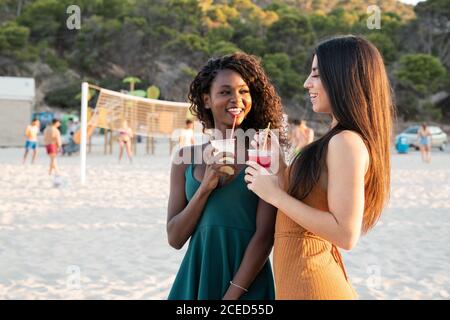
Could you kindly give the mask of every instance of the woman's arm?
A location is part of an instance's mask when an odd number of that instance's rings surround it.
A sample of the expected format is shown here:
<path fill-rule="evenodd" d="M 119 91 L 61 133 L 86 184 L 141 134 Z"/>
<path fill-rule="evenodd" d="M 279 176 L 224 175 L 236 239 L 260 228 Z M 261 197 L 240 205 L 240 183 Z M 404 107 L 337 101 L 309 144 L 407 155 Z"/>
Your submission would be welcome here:
<path fill-rule="evenodd" d="M 242 287 L 248 289 L 265 264 L 270 254 L 273 245 L 276 213 L 276 208 L 260 199 L 258 204 L 256 216 L 256 230 L 246 249 L 245 253 L 240 266 L 232 281 L 237 285 Z M 223 298 L 224 299 L 238 299 L 245 291 L 236 286 L 230 284 L 228 289 Z"/>
<path fill-rule="evenodd" d="M 185 195 L 185 172 L 187 165 L 183 163 L 179 164 L 173 163 L 172 165 L 170 181 L 170 190 L 168 206 L 167 223 L 167 231 L 169 244 L 176 249 L 181 249 L 192 234 L 203 212 L 204 207 L 211 193 L 216 187 L 220 177 L 226 177 L 225 173 L 219 172 L 220 167 L 224 164 L 218 164 L 218 157 L 211 160 L 211 164 L 207 165 L 204 176 L 200 185 L 192 199 L 188 202 Z M 196 151 L 194 146 L 190 146 L 180 150 L 178 155 L 182 160 L 185 152 L 190 152 L 189 155 Z"/>
<path fill-rule="evenodd" d="M 62 144 L 62 141 L 60 131 L 58 129 L 54 129 L 56 130 L 55 133 L 55 137 L 56 143 L 58 148 L 61 148 Z"/>
<path fill-rule="evenodd" d="M 274 201 L 276 206 L 295 221 L 309 231 L 327 240 L 344 249 L 349 250 L 354 247 L 360 235 L 364 210 L 364 176 L 368 167 L 369 157 L 367 149 L 362 140 L 357 134 L 349 131 L 344 131 L 334 136 L 329 142 L 327 158 L 328 176 L 328 184 L 327 191 L 329 212 L 322 211 L 311 207 L 285 193 L 280 193 L 280 197 Z"/>
<path fill-rule="evenodd" d="M 328 169 L 328 184 L 327 191 L 329 212 L 318 210 L 289 195 L 280 188 L 276 177 L 264 174 L 264 169 L 254 163 L 248 163 L 253 167 L 247 170 L 246 181 L 250 182 L 249 189 L 255 192 L 258 196 L 281 210 L 297 223 L 318 236 L 323 238 L 344 249 L 349 250 L 355 245 L 360 235 L 364 210 L 364 177 L 368 167 L 369 157 L 367 149 L 359 135 L 349 131 L 343 131 L 332 138 L 329 143 L 326 161 Z"/>
<path fill-rule="evenodd" d="M 184 144 L 184 139 L 185 139 L 184 135 L 180 135 L 178 140 L 179 146 L 183 146 Z"/>
<path fill-rule="evenodd" d="M 212 191 L 208 191 L 200 186 L 189 203 L 185 194 L 185 172 L 187 165 L 183 163 L 181 164 L 172 163 L 170 179 L 170 191 L 168 204 L 167 223 L 167 229 L 168 241 L 171 246 L 176 249 L 181 249 L 185 243 L 189 238 L 194 230 L 201 215 L 207 200 Z M 182 159 L 187 150 L 190 149 L 190 152 L 194 152 L 194 148 L 191 147 L 181 149 L 178 155 Z"/>

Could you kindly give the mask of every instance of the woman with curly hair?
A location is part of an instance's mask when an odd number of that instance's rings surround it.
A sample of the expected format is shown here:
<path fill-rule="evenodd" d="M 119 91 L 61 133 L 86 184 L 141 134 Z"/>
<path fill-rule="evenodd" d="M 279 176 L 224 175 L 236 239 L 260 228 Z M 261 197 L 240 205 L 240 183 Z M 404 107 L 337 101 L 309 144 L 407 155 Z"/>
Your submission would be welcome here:
<path fill-rule="evenodd" d="M 268 175 L 264 168 L 255 163 L 249 163 L 245 180 L 249 183 L 248 188 L 262 199 L 278 208 L 273 257 L 277 299 L 356 299 L 357 295 L 349 281 L 338 247 L 347 250 L 353 249 L 361 234 L 371 229 L 377 222 L 388 197 L 390 186 L 390 147 L 392 120 L 394 111 L 389 83 L 382 56 L 375 46 L 363 38 L 355 36 L 346 36 L 331 39 L 319 44 L 315 51 L 310 74 L 303 86 L 309 91 L 314 112 L 331 115 L 331 127 L 323 137 L 304 147 L 286 170 L 281 170 L 278 175 Z M 276 139 L 269 138 L 271 143 L 277 144 Z M 258 144 L 256 139 L 252 144 Z"/>
<path fill-rule="evenodd" d="M 273 244 L 276 209 L 248 190 L 244 181 L 245 159 L 239 162 L 234 156 L 232 164 L 223 162 L 224 155 L 219 153 L 215 157 L 210 142 L 206 144 L 186 147 L 179 150 L 177 159 L 189 159 L 181 163 L 173 162 L 171 170 L 170 193 L 168 207 L 167 226 L 168 242 L 173 247 L 180 250 L 190 238 L 189 246 L 169 295 L 169 299 L 187 300 L 206 299 L 274 299 L 274 283 L 269 257 Z M 283 120 L 280 100 L 257 59 L 241 52 L 214 59 L 210 59 L 197 75 L 190 86 L 189 99 L 191 103 L 191 111 L 202 123 L 204 129 L 215 129 L 216 138 L 226 137 L 235 122 L 235 127 L 244 130 L 265 128 L 270 122 L 273 128 L 281 129 Z M 241 142 L 238 138 L 235 147 L 235 154 L 245 154 L 249 144 L 247 139 Z M 222 172 L 223 166 L 232 166 L 233 174 Z M 286 141 L 283 134 L 280 141 Z"/>

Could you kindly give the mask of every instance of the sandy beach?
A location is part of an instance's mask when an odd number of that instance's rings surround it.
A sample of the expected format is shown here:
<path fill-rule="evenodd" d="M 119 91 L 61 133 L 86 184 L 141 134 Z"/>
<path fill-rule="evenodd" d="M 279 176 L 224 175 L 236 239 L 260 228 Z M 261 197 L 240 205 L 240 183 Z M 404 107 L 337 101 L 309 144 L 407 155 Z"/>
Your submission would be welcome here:
<path fill-rule="evenodd" d="M 59 163 L 62 173 L 62 179 L 57 187 L 47 174 L 48 159 L 41 147 L 36 165 L 22 165 L 23 148 L 0 148 L 0 299 L 166 299 L 187 246 L 178 252 L 167 244 L 165 226 L 169 184 L 170 159 L 167 142 L 158 141 L 155 155 L 145 155 L 145 144 L 140 144 L 134 163 L 129 165 L 126 158 L 119 165 L 116 145 L 114 155 L 104 155 L 101 137 L 87 158 L 87 185 L 79 186 L 79 156 L 59 157 Z M 423 164 L 417 151 L 404 155 L 393 153 L 392 184 L 391 200 L 374 230 L 360 240 L 355 249 L 343 253 L 349 276 L 361 299 L 450 299 L 450 152 L 434 151 L 432 164 Z"/>

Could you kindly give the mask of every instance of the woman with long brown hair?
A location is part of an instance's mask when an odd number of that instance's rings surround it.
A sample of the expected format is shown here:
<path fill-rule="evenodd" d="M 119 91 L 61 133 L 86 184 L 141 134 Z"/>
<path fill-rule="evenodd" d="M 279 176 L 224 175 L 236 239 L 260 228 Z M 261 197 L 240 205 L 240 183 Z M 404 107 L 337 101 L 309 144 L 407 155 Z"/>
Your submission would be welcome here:
<path fill-rule="evenodd" d="M 354 247 L 361 234 L 365 233 L 375 225 L 388 198 L 390 187 L 390 146 L 393 109 L 390 86 L 381 55 L 375 46 L 361 37 L 347 36 L 330 39 L 318 45 L 314 53 L 311 72 L 304 85 L 309 92 L 314 112 L 330 114 L 332 120 L 330 130 L 321 138 L 303 148 L 289 167 L 283 166 L 275 175 L 253 162 L 248 162 L 245 179 L 249 188 L 262 199 L 278 208 L 276 224 L 274 251 L 274 269 L 277 299 L 353 299 L 357 297 L 346 274 L 338 247 L 348 250 Z M 272 134 L 270 140 L 272 148 L 279 149 L 276 135 Z M 259 136 L 252 144 L 258 144 Z"/>

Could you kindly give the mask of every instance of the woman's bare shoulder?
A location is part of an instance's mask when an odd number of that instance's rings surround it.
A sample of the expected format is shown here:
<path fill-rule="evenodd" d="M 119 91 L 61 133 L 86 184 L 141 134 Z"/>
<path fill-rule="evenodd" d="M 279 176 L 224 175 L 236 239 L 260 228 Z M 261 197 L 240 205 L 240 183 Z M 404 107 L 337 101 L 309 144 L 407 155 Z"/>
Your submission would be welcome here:
<path fill-rule="evenodd" d="M 344 130 L 334 135 L 330 140 L 329 145 L 331 146 L 342 147 L 355 148 L 359 148 L 362 150 L 367 150 L 366 146 L 363 139 L 360 134 L 350 130 Z"/>
<path fill-rule="evenodd" d="M 367 171 L 369 160 L 369 152 L 365 143 L 362 137 L 357 133 L 353 131 L 349 130 L 344 130 L 331 138 L 329 142 L 327 162 L 329 161 L 333 161 L 333 159 L 339 159 L 344 162 L 353 163 L 356 161 L 363 163 L 366 170 Z"/>

